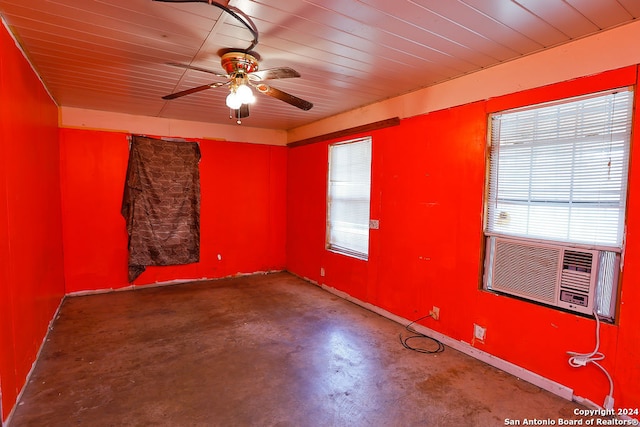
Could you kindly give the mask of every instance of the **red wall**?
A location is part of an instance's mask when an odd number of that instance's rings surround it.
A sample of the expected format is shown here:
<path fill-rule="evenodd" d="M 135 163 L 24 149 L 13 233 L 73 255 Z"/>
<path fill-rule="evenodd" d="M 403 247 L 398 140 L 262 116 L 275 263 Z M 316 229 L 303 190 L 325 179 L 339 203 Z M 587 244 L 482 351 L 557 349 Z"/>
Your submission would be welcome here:
<path fill-rule="evenodd" d="M 3 26 L 0 27 L 0 138 L 0 374 L 2 389 L 2 420 L 8 416 L 31 368 L 51 320 L 64 294 L 59 175 L 58 113 L 57 108 Z"/>
<path fill-rule="evenodd" d="M 380 230 L 370 230 L 370 260 L 362 261 L 324 250 L 328 143 L 332 141 L 289 149 L 287 208 L 288 212 L 287 265 L 291 272 L 345 292 L 354 297 L 411 320 L 427 315 L 432 306 L 440 307 L 440 320 L 427 319 L 421 324 L 574 389 L 575 394 L 601 404 L 608 391 L 608 380 L 594 365 L 576 370 L 568 365 L 567 351 L 590 352 L 595 344 L 595 321 L 579 316 L 497 295 L 481 290 L 483 243 L 482 233 L 484 188 L 486 164 L 487 113 L 499 110 L 636 83 L 636 66 L 624 69 L 402 120 L 400 126 L 372 132 L 373 143 L 371 219 L 380 219 Z M 636 141 L 633 147 L 630 176 L 627 242 L 620 311 L 617 325 L 603 325 L 601 349 L 607 357 L 602 363 L 614 377 L 616 407 L 640 407 L 640 327 L 640 287 L 636 286 L 640 273 L 640 238 L 636 219 L 640 214 L 640 161 L 640 149 Z M 485 342 L 472 342 L 474 322 L 488 329 Z"/>
<path fill-rule="evenodd" d="M 593 366 L 574 370 L 567 365 L 566 350 L 590 351 L 594 344 L 594 321 L 582 317 L 481 291 L 483 203 L 488 112 L 636 83 L 637 67 L 628 68 L 403 120 L 400 126 L 373 132 L 372 218 L 380 220 L 380 229 L 371 232 L 369 261 L 365 262 L 324 250 L 326 191 L 327 142 L 291 149 L 280 147 L 201 140 L 202 160 L 201 262 L 187 266 L 151 267 L 134 283 L 140 285 L 171 280 L 224 277 L 230 275 L 287 268 L 294 273 L 328 285 L 408 319 L 424 316 L 434 304 L 440 308 L 440 320 L 425 319 L 424 325 L 575 389 L 576 394 L 601 403 L 608 389 L 606 377 Z M 0 31 L 0 327 L 0 369 L 3 420 L 12 409 L 63 293 L 126 287 L 126 234 L 120 208 L 128 151 L 125 133 L 57 128 L 57 109 L 3 27 Z M 601 350 L 607 355 L 602 364 L 614 375 L 616 407 L 640 407 L 640 285 L 640 157 L 637 138 L 640 130 L 637 119 L 631 162 L 626 251 L 617 324 L 603 326 Z M 488 328 L 485 343 L 472 342 L 473 322 Z"/>
<path fill-rule="evenodd" d="M 285 147 L 205 140 L 200 140 L 202 157 L 200 165 L 201 187 L 201 259 L 199 263 L 178 266 L 150 267 L 135 281 L 135 285 L 184 279 L 215 278 L 238 274 L 284 269 L 286 264 L 285 242 L 286 226 L 286 171 L 287 153 Z M 128 136 L 122 133 L 71 129 L 61 129 L 61 173 L 66 289 L 67 293 L 83 291 L 122 288 L 130 285 L 127 279 L 127 237 L 124 220 L 120 212 L 128 155 Z"/>

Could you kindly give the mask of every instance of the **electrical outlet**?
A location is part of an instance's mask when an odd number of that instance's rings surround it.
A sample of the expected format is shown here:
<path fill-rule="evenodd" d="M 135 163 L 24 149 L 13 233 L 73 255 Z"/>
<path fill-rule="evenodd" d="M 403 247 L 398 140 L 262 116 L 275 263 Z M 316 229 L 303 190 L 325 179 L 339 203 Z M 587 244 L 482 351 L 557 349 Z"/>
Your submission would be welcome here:
<path fill-rule="evenodd" d="M 486 334 L 486 328 L 480 326 L 476 324 L 474 324 L 474 337 L 475 339 L 483 342 L 485 340 Z"/>
<path fill-rule="evenodd" d="M 431 311 L 429 313 L 431 317 L 435 320 L 439 320 L 440 315 L 440 311 L 439 307 L 433 306 Z"/>
<path fill-rule="evenodd" d="M 320 269 L 320 276 L 323 277 L 325 276 L 325 270 L 322 266 Z"/>

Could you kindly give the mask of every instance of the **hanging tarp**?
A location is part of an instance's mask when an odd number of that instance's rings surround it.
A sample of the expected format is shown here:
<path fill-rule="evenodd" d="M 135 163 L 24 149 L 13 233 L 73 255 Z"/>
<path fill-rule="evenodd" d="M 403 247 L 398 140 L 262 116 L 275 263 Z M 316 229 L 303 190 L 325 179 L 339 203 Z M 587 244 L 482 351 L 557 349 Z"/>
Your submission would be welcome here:
<path fill-rule="evenodd" d="M 168 141 L 139 136 L 132 136 L 127 172 L 121 212 L 125 219 L 128 233 L 129 267 L 129 282 L 133 281 L 144 271 L 146 266 L 161 266 L 193 263 L 199 261 L 200 231 L 200 194 L 199 171 L 200 150 L 197 143 Z"/>

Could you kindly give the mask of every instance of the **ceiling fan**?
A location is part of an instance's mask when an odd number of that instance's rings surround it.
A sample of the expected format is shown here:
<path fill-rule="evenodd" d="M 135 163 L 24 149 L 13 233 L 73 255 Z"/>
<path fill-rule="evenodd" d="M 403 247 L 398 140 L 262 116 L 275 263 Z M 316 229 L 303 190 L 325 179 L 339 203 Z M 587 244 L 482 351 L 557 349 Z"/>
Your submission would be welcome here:
<path fill-rule="evenodd" d="M 154 0 L 168 2 L 204 2 L 224 10 L 242 23 L 253 34 L 253 41 L 247 49 L 222 49 L 221 66 L 224 70 L 224 74 L 208 69 L 190 65 L 170 62 L 169 65 L 208 73 L 228 80 L 221 82 L 215 82 L 163 96 L 164 100 L 170 100 L 194 93 L 223 86 L 229 86 L 229 93 L 226 99 L 226 104 L 232 112 L 231 116 L 236 118 L 238 124 L 242 123 L 241 119 L 249 116 L 249 105 L 253 103 L 255 99 L 253 94 L 252 87 L 259 92 L 285 102 L 303 110 L 308 110 L 314 107 L 312 103 L 266 84 L 265 80 L 292 78 L 300 77 L 299 73 L 290 67 L 282 67 L 259 70 L 258 60 L 259 55 L 251 50 L 257 45 L 258 33 L 256 28 L 246 15 L 242 18 L 236 12 L 225 6 L 210 0 Z"/>

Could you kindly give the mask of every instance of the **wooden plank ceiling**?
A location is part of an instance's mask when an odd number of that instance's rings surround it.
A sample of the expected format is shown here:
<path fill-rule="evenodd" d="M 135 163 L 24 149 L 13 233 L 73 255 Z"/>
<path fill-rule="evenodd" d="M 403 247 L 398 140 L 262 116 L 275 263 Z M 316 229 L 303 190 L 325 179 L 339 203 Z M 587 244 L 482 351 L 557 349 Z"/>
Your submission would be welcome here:
<path fill-rule="evenodd" d="M 640 0 L 368 0 L 232 0 L 223 4 L 248 16 L 259 31 L 259 42 L 255 50 L 261 56 L 260 69 L 287 66 L 299 71 L 301 78 L 270 80 L 271 86 L 312 102 L 315 107 L 306 111 L 259 93 L 244 126 L 278 129 L 289 129 L 384 99 L 409 92 L 630 22 L 640 16 Z M 225 105 L 227 86 L 207 90 L 169 101 L 162 100 L 163 95 L 226 79 L 204 72 L 167 65 L 174 62 L 206 68 L 221 73 L 219 50 L 227 48 L 247 49 L 253 39 L 251 33 L 229 14 L 207 3 L 168 3 L 144 0 L 0 0 L 0 12 L 49 90 L 59 105 L 140 115 L 230 124 L 229 110 Z"/>

